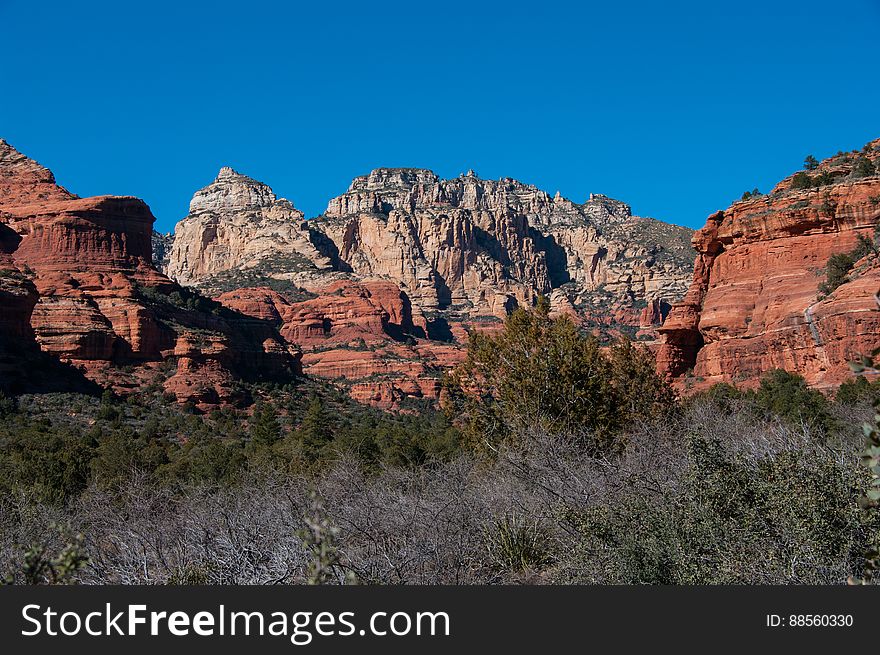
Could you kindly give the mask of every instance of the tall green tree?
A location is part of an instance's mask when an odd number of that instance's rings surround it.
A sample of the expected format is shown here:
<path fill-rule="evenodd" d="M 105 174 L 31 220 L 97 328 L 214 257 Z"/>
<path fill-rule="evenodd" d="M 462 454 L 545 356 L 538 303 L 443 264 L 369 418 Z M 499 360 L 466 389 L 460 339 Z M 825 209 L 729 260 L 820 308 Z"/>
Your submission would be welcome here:
<path fill-rule="evenodd" d="M 309 404 L 298 432 L 300 437 L 303 458 L 309 463 L 313 463 L 320 459 L 333 439 L 333 428 L 332 419 L 323 402 L 319 396 L 313 395 L 310 400 Z"/>
<path fill-rule="evenodd" d="M 282 430 L 278 418 L 277 412 L 271 404 L 260 402 L 256 405 L 251 421 L 250 431 L 252 442 L 256 445 L 270 447 L 280 440 L 282 436 Z"/>
<path fill-rule="evenodd" d="M 611 368 L 611 383 L 615 391 L 617 401 L 618 413 L 622 421 L 627 422 L 640 418 L 658 416 L 673 407 L 676 399 L 675 394 L 669 384 L 656 373 L 656 362 L 652 354 L 646 349 L 633 344 L 630 340 L 623 338 L 611 347 L 608 352 Z"/>

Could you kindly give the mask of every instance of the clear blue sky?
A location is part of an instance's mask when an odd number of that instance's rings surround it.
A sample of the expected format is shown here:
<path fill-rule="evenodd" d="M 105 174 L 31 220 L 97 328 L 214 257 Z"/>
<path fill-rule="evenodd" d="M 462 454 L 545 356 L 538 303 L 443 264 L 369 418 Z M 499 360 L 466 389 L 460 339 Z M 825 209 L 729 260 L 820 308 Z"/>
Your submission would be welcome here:
<path fill-rule="evenodd" d="M 420 166 L 450 178 L 472 167 L 485 178 L 511 176 L 580 202 L 592 191 L 630 202 L 634 212 L 697 228 L 707 215 L 757 185 L 763 191 L 799 166 L 807 153 L 822 157 L 880 136 L 879 0 L 692 2 L 457 2 L 203 2 L 72 2 L 0 0 L 3 41 L 0 63 L 0 136 L 53 170 L 60 183 L 79 195 L 126 194 L 145 198 L 165 232 L 185 215 L 190 197 L 226 164 L 265 182 L 313 217 L 356 176 L 378 166 Z"/>

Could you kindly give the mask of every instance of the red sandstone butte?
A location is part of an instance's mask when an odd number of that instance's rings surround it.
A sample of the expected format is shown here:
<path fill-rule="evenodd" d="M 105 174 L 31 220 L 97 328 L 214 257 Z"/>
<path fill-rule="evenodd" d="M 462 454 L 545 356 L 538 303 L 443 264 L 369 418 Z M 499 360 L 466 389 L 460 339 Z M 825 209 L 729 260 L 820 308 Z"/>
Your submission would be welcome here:
<path fill-rule="evenodd" d="M 862 152 L 839 155 L 822 163 L 811 175 L 826 172 L 833 176 L 833 182 L 814 189 L 791 189 L 792 176 L 783 181 L 768 195 L 737 202 L 725 211 L 714 213 L 692 239 L 697 253 L 693 282 L 683 300 L 674 306 L 660 330 L 662 342 L 657 353 L 658 369 L 683 387 L 700 388 L 719 382 L 754 384 L 764 372 L 778 368 L 803 375 L 810 384 L 821 388 L 832 387 L 850 377 L 848 362 L 880 345 L 880 315 L 873 295 L 880 289 L 880 272 L 874 256 L 857 263 L 845 282 L 825 298 L 818 288 L 825 278 L 825 267 L 831 255 L 851 251 L 860 234 L 873 240 L 880 217 L 880 175 L 857 178 L 852 173 L 857 158 L 866 156 L 880 165 L 880 139 L 867 145 Z"/>

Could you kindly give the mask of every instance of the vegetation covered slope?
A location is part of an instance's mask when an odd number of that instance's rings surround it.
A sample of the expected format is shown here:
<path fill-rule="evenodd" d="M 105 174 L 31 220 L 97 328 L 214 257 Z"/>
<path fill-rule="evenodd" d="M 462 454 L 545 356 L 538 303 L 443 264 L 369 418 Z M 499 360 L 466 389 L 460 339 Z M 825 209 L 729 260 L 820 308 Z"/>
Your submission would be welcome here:
<path fill-rule="evenodd" d="M 859 462 L 864 440 L 858 422 L 870 417 L 880 386 L 865 379 L 843 385 L 834 400 L 808 388 L 801 378 L 781 371 L 770 373 L 755 392 L 720 386 L 685 402 L 677 401 L 630 343 L 603 350 L 563 319 L 551 319 L 541 312 L 513 314 L 497 337 L 472 340 L 468 362 L 447 381 L 449 414 L 430 411 L 393 416 L 359 406 L 331 388 L 308 381 L 297 387 L 263 385 L 250 390 L 259 400 L 252 411 L 223 409 L 201 417 L 164 402 L 161 393 L 125 400 L 69 395 L 24 396 L 0 401 L 0 566 L 11 582 L 230 583 L 316 582 L 409 583 L 838 583 L 861 575 L 880 524 L 859 507 L 871 474 Z M 525 363 L 538 352 L 552 352 L 559 374 L 524 376 Z M 598 368 L 610 374 L 605 384 L 583 385 Z M 520 353 L 498 346 L 520 343 Z"/>

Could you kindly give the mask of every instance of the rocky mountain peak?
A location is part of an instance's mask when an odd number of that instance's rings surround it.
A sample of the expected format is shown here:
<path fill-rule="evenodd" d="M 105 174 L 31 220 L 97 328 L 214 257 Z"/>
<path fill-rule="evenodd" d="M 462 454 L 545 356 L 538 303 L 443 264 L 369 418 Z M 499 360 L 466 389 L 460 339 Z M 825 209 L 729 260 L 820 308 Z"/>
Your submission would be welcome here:
<path fill-rule="evenodd" d="M 616 221 L 624 221 L 632 217 L 632 211 L 629 205 L 621 201 L 614 199 L 602 194 L 591 193 L 588 199 L 582 206 L 584 212 L 594 220 L 603 222 Z"/>
<path fill-rule="evenodd" d="M 270 187 L 227 166 L 221 168 L 214 182 L 196 192 L 191 200 L 189 214 L 177 224 L 173 241 L 166 259 L 155 259 L 170 277 L 183 284 L 204 283 L 207 289 L 218 274 L 234 269 L 253 266 L 280 253 L 296 253 L 288 257 L 287 267 L 296 269 L 328 266 L 327 259 L 311 244 L 309 228 L 304 224 L 304 215 L 288 200 L 277 197 Z"/>
<path fill-rule="evenodd" d="M 401 189 L 411 189 L 415 186 L 437 184 L 440 178 L 433 172 L 427 169 L 411 168 L 379 168 L 371 171 L 368 175 L 355 178 L 349 187 L 349 192 L 368 191 L 383 191 Z"/>
<path fill-rule="evenodd" d="M 222 210 L 234 211 L 253 210 L 270 207 L 279 201 L 269 186 L 245 175 L 239 173 L 230 167 L 224 166 L 220 170 L 214 182 L 196 192 L 190 203 L 190 214 Z"/>
<path fill-rule="evenodd" d="M 227 166 L 223 166 L 218 173 L 216 180 L 237 177 L 243 177 L 236 171 L 231 167 Z"/>

